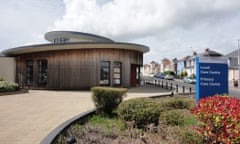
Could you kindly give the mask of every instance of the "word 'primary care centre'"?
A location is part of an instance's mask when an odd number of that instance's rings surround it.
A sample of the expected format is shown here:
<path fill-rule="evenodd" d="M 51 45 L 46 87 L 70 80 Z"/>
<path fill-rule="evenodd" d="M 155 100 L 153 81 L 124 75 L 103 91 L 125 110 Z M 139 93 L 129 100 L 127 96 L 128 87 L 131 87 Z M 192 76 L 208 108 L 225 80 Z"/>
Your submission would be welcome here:
<path fill-rule="evenodd" d="M 140 75 L 140 68 L 143 64 L 143 54 L 150 50 L 147 46 L 136 44 L 117 42 L 104 37 L 86 33 L 67 31 L 53 31 L 45 34 L 45 39 L 51 42 L 46 44 L 34 45 L 19 47 L 10 49 L 3 51 L 0 60 L 1 65 L 5 65 L 6 68 L 0 70 L 0 74 L 3 78 L 12 80 L 18 83 L 20 87 L 32 89 L 88 89 L 94 86 L 134 87 L 138 82 Z"/>

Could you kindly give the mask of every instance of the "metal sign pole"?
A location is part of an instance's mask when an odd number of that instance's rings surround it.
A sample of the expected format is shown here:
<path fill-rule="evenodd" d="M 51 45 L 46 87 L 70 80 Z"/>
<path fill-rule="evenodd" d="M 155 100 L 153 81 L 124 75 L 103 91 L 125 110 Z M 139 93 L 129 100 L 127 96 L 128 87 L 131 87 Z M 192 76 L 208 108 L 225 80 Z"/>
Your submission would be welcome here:
<path fill-rule="evenodd" d="M 238 74 L 239 72 L 238 81 L 238 85 L 240 88 L 240 43 L 239 45 L 240 39 L 238 39 Z"/>

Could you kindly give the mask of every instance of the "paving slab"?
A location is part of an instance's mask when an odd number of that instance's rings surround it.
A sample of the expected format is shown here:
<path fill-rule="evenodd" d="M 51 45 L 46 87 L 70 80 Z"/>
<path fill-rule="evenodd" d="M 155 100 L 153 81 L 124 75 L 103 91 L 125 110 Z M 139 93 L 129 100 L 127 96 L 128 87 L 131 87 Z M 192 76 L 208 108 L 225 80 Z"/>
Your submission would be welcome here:
<path fill-rule="evenodd" d="M 94 109 L 94 105 L 91 98 L 91 91 L 57 91 L 35 90 L 30 90 L 29 93 L 19 94 L 14 95 L 0 96 L 0 144 L 39 144 L 44 137 L 55 128 L 62 123 L 67 120 L 81 113 L 85 112 L 89 110 Z M 169 90 L 160 89 L 162 88 L 146 87 L 139 87 L 134 89 L 130 89 L 127 95 L 126 99 L 137 97 L 157 96 L 162 95 L 170 94 Z"/>

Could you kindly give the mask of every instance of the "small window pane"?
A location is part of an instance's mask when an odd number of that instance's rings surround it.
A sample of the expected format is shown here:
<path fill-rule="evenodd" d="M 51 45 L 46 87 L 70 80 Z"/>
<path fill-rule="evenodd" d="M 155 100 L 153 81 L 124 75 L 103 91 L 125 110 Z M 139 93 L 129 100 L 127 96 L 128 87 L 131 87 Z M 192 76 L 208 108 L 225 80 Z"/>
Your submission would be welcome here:
<path fill-rule="evenodd" d="M 121 83 L 122 75 L 122 63 L 120 62 L 114 62 L 114 66 L 113 73 L 114 73 L 113 77 L 113 81 L 115 86 L 120 86 L 122 82 Z"/>
<path fill-rule="evenodd" d="M 33 60 L 29 60 L 27 61 L 26 62 L 26 84 L 28 85 L 32 85 L 33 83 Z"/>

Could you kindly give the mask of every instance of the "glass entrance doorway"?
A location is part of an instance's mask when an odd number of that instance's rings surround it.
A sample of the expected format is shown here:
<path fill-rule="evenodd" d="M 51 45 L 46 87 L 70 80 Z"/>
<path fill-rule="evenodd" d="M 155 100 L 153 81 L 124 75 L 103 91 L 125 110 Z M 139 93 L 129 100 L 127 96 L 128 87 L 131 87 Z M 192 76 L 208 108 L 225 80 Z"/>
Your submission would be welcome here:
<path fill-rule="evenodd" d="M 139 85 L 140 79 L 140 68 L 141 66 L 140 65 L 132 64 L 131 65 L 131 87 L 136 87 L 137 85 L 138 83 Z"/>

